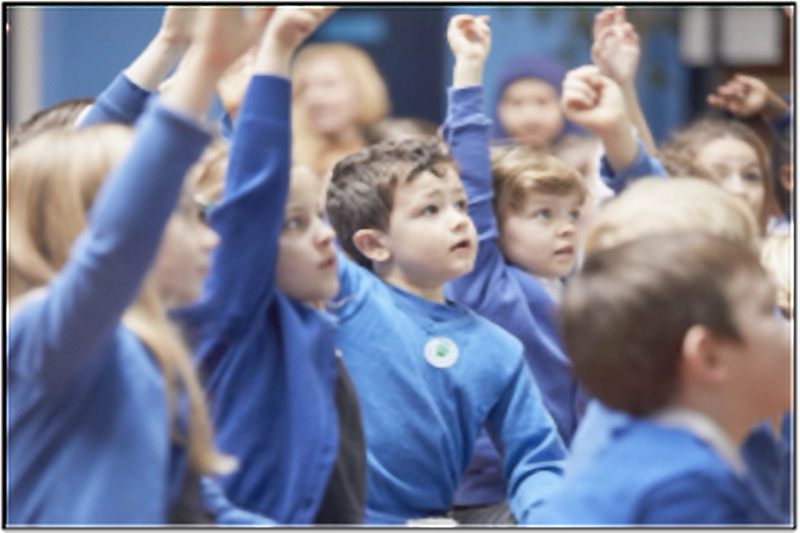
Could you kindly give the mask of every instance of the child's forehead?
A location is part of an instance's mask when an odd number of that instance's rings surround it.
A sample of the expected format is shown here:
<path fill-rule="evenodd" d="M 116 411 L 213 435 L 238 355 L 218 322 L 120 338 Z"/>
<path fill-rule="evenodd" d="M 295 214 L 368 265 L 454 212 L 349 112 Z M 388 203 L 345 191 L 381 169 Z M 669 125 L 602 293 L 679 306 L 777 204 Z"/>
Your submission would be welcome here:
<path fill-rule="evenodd" d="M 441 190 L 464 190 L 459 176 L 454 167 L 448 165 L 435 171 L 428 169 L 422 170 L 403 180 L 398 184 L 397 191 L 406 194 L 421 195 L 432 193 Z"/>

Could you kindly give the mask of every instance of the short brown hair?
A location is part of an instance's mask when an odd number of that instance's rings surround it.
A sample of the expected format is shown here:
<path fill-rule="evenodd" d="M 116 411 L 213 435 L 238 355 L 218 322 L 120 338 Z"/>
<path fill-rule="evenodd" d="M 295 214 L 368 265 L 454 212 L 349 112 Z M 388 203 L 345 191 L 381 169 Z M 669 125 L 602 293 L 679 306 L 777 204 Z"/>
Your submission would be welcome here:
<path fill-rule="evenodd" d="M 493 208 L 499 223 L 503 221 L 508 214 L 516 212 L 521 209 L 530 194 L 540 193 L 564 195 L 577 195 L 582 204 L 587 194 L 587 189 L 581 174 L 558 157 L 525 145 L 513 145 L 492 148 L 492 175 L 494 195 Z"/>
<path fill-rule="evenodd" d="M 673 398 L 679 384 L 679 365 L 685 333 L 694 325 L 704 325 L 716 335 L 736 341 L 742 340 L 730 306 L 730 289 L 732 281 L 744 272 L 766 274 L 755 251 L 749 246 L 704 232 L 684 231 L 645 236 L 589 255 L 582 268 L 567 285 L 559 311 L 565 350 L 572 363 L 575 374 L 587 391 L 608 406 L 638 416 L 647 415 L 667 405 Z"/>
<path fill-rule="evenodd" d="M 428 171 L 437 176 L 443 176 L 448 168 L 456 167 L 444 144 L 436 138 L 406 138 L 398 140 L 389 140 L 369 146 L 342 158 L 333 168 L 326 196 L 326 208 L 327 214 L 342 249 L 359 264 L 371 270 L 372 262 L 358 250 L 353 242 L 353 236 L 358 230 L 368 228 L 387 230 L 394 199 L 394 194 L 398 184 L 410 181 L 421 172 Z"/>

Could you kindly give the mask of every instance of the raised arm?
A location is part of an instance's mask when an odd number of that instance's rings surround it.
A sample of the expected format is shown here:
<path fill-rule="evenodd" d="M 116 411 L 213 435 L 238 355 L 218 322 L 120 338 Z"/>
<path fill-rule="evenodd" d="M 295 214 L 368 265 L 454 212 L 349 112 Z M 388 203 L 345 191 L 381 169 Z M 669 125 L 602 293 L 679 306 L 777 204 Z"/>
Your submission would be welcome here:
<path fill-rule="evenodd" d="M 640 106 L 635 86 L 635 79 L 641 54 L 640 50 L 639 37 L 634 28 L 625 18 L 625 8 L 621 6 L 611 8 L 606 8 L 595 16 L 593 28 L 593 42 L 591 53 L 593 63 L 599 68 L 601 73 L 617 83 L 622 91 L 627 113 L 649 155 L 654 155 L 658 152 Z"/>
<path fill-rule="evenodd" d="M 220 42 L 229 27 L 239 25 L 224 9 L 208 8 L 199 23 L 197 39 L 180 69 L 174 90 L 139 121 L 131 149 L 109 175 L 92 203 L 88 225 L 78 237 L 64 266 L 47 287 L 43 297 L 19 310 L 27 316 L 20 328 L 35 326 L 35 332 L 19 330 L 13 318 L 9 326 L 9 338 L 20 343 L 8 359 L 14 371 L 34 377 L 44 386 L 63 384 L 98 352 L 98 347 L 109 339 L 120 318 L 135 296 L 158 248 L 164 226 L 172 213 L 181 189 L 185 173 L 200 155 L 211 135 L 198 124 L 210 100 L 216 80 L 226 65 L 228 58 L 218 52 Z"/>
<path fill-rule="evenodd" d="M 770 121 L 775 121 L 781 118 L 789 109 L 788 104 L 777 94 L 773 91 L 761 79 L 737 73 L 733 78 L 717 87 L 716 92 L 707 96 L 707 101 L 710 105 L 722 108 L 738 117 L 745 118 L 758 114 Z"/>
<path fill-rule="evenodd" d="M 274 295 L 274 281 L 279 236 L 282 230 L 284 207 L 287 196 L 291 163 L 290 154 L 290 83 L 288 79 L 289 61 L 296 47 L 332 12 L 333 8 L 300 8 L 280 7 L 275 9 L 273 17 L 260 42 L 254 65 L 254 72 L 240 107 L 231 144 L 228 167 L 221 202 L 210 213 L 210 224 L 220 234 L 221 242 L 215 252 L 200 303 L 195 312 L 206 325 L 214 324 L 218 327 L 229 327 L 241 318 L 249 316 L 260 303 Z"/>
<path fill-rule="evenodd" d="M 102 92 L 88 112 L 80 121 L 78 126 L 82 127 L 97 123 L 114 122 L 133 124 L 143 112 L 148 99 L 155 93 L 163 79 L 178 62 L 190 45 L 197 8 L 178 6 L 169 6 L 165 10 L 159 30 L 145 48 L 123 72 Z"/>
<path fill-rule="evenodd" d="M 591 65 L 586 65 L 568 72 L 564 80 L 562 96 L 562 107 L 566 116 L 575 123 L 595 133 L 600 139 L 605 153 L 601 162 L 600 174 L 605 184 L 617 194 L 622 191 L 628 182 L 639 177 L 665 175 L 664 169 L 656 158 L 649 156 L 640 141 L 636 139 L 621 89 L 615 82 L 601 73 L 598 67 Z"/>

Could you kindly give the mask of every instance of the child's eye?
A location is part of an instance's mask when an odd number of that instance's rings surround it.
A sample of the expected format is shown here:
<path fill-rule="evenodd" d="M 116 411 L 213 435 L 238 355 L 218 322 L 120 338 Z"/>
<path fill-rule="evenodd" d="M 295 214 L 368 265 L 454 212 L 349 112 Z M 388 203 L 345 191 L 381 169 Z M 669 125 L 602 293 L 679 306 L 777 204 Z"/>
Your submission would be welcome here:
<path fill-rule="evenodd" d="M 576 210 L 574 210 L 569 212 L 568 216 L 571 221 L 576 222 L 580 219 L 580 211 Z"/>
<path fill-rule="evenodd" d="M 462 211 L 466 211 L 467 207 L 467 201 L 463 199 L 462 200 L 458 200 L 455 205 L 458 209 Z"/>
<path fill-rule="evenodd" d="M 760 173 L 751 171 L 749 172 L 745 172 L 743 177 L 746 181 L 753 182 L 759 182 L 761 181 L 761 177 Z"/>
<path fill-rule="evenodd" d="M 540 219 L 547 219 L 551 218 L 551 213 L 550 209 L 546 208 L 535 210 L 531 218 Z"/>
<path fill-rule="evenodd" d="M 292 217 L 285 220 L 282 225 L 282 231 L 290 231 L 300 229 L 303 225 L 303 221 L 302 217 Z"/>
<path fill-rule="evenodd" d="M 437 214 L 439 210 L 437 206 L 435 205 L 428 205 L 424 207 L 423 207 L 421 211 L 420 212 L 421 215 L 433 215 Z"/>

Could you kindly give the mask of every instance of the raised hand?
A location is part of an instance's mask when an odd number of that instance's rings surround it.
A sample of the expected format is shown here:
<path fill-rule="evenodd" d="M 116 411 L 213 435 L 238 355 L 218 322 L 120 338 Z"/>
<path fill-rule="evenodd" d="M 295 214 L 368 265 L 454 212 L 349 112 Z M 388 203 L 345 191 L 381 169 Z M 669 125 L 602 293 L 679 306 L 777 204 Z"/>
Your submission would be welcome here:
<path fill-rule="evenodd" d="M 483 67 L 489 52 L 491 41 L 491 31 L 488 25 L 488 16 L 476 16 L 461 14 L 451 18 L 447 31 L 447 39 L 455 58 L 453 86 L 457 87 L 469 85 L 477 85 L 481 83 Z"/>
<path fill-rule="evenodd" d="M 245 52 L 256 44 L 276 7 L 253 7 L 244 12 L 240 7 L 205 6 L 198 9 L 195 26 L 192 31 L 192 43 L 184 59 L 162 95 L 162 102 L 169 107 L 193 115 L 203 117 L 213 95 L 216 83 L 228 67 Z"/>
<path fill-rule="evenodd" d="M 276 6 L 266 6 L 250 7 L 244 10 L 240 7 L 218 6 L 207 6 L 200 9 L 194 35 L 194 40 L 199 52 L 203 54 L 206 61 L 223 69 L 227 68 L 231 63 L 240 57 L 260 39 L 267 24 L 276 10 Z"/>
<path fill-rule="evenodd" d="M 566 117 L 577 124 L 593 131 L 605 129 L 620 121 L 627 121 L 624 99 L 619 86 L 612 80 L 602 74 L 599 68 L 593 65 L 586 65 L 568 72 L 563 82 L 562 95 L 562 107 Z"/>
<path fill-rule="evenodd" d="M 639 37 L 632 25 L 625 20 L 625 7 L 619 6 L 605 9 L 596 15 L 593 26 L 593 42 L 591 53 L 593 63 L 600 69 L 601 73 L 610 78 L 621 85 L 633 83 L 637 70 L 641 52 L 640 48 Z"/>
<path fill-rule="evenodd" d="M 159 31 L 160 35 L 166 42 L 187 47 L 191 44 L 198 8 L 186 6 L 168 6 L 165 10 L 161 26 Z"/>
<path fill-rule="evenodd" d="M 269 73 L 288 76 L 290 59 L 292 54 L 297 47 L 338 8 L 334 6 L 304 6 L 300 7 L 280 6 L 276 10 L 273 18 L 265 32 L 255 60 L 255 72 Z"/>
<path fill-rule="evenodd" d="M 564 114 L 571 121 L 592 131 L 601 139 L 609 163 L 614 171 L 618 172 L 631 164 L 635 159 L 638 150 L 633 131 L 633 125 L 627 111 L 624 95 L 616 82 L 601 73 L 596 65 L 586 65 L 568 72 L 563 82 L 561 103 Z"/>
<path fill-rule="evenodd" d="M 763 81 L 757 78 L 740 74 L 736 74 L 733 78 L 717 88 L 716 93 L 707 95 L 707 101 L 710 105 L 722 108 L 739 117 L 749 117 L 756 114 L 765 114 L 769 118 L 778 118 L 788 106 Z"/>

